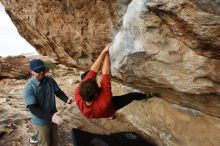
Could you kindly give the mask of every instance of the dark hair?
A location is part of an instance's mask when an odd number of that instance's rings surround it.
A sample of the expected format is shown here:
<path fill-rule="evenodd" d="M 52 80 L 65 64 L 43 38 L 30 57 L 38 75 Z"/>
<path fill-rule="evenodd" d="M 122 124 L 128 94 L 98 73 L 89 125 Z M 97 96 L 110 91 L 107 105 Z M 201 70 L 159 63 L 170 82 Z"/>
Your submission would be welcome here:
<path fill-rule="evenodd" d="M 79 87 L 79 93 L 83 100 L 88 101 L 92 101 L 94 100 L 96 95 L 99 91 L 99 87 L 95 78 L 93 78 L 82 82 Z"/>

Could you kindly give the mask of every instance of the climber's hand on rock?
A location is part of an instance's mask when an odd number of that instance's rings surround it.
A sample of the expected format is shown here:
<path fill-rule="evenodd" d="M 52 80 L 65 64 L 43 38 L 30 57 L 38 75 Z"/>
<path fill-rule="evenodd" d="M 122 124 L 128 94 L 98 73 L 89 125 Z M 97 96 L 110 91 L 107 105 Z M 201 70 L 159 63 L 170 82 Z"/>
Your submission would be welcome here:
<path fill-rule="evenodd" d="M 110 44 L 107 44 L 103 50 L 103 53 L 107 53 L 109 50 L 109 49 L 112 45 L 112 43 L 108 43 Z"/>

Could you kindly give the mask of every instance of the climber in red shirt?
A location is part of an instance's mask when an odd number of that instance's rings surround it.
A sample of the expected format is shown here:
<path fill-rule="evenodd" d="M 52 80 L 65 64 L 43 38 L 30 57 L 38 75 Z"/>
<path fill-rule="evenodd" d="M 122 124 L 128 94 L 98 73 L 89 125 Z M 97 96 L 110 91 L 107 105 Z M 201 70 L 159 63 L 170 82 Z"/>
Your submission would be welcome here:
<path fill-rule="evenodd" d="M 110 77 L 110 59 L 108 51 L 111 46 L 109 43 L 104 49 L 99 56 L 90 69 L 90 70 L 81 75 L 82 81 L 81 83 L 80 83 L 76 86 L 74 94 L 75 94 L 75 99 L 76 103 L 79 108 L 80 112 L 86 117 L 90 119 L 95 118 L 105 118 L 112 117 L 117 110 L 125 106 L 134 100 L 139 100 L 146 99 L 153 96 L 159 96 L 159 94 L 157 93 L 142 93 L 134 92 L 119 96 L 112 96 Z M 102 76 L 100 84 L 101 86 L 99 87 L 96 80 L 97 73 L 100 69 L 100 68 L 102 64 Z"/>

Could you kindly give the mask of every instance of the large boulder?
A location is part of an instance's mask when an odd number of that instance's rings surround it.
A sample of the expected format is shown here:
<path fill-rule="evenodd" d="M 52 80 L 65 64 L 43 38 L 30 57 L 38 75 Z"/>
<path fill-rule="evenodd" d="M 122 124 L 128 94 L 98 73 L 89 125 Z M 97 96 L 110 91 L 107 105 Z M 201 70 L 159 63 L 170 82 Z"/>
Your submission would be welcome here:
<path fill-rule="evenodd" d="M 219 43 L 220 21 L 220 8 L 218 3 L 211 1 L 203 4 L 199 1 L 190 1 L 186 0 L 178 1 L 169 1 L 137 0 L 133 0 L 129 5 L 123 19 L 123 24 L 122 28 L 115 37 L 112 49 L 110 50 L 112 63 L 112 72 L 114 76 L 123 80 L 123 81 L 146 91 L 152 90 L 152 89 L 162 93 L 164 99 L 174 103 L 200 110 L 207 113 L 220 117 L 220 99 L 218 94 L 220 93 L 220 61 L 217 56 L 220 47 Z M 201 48 L 201 42 L 214 47 Z M 191 34 L 197 35 L 192 39 Z M 204 49 L 203 53 L 199 52 Z M 204 10 L 207 6 L 207 11 Z"/>
<path fill-rule="evenodd" d="M 32 44 L 41 55 L 46 55 L 52 57 L 69 66 L 77 66 L 83 68 L 88 67 L 97 56 L 107 42 L 110 42 L 113 36 L 118 30 L 122 20 L 122 16 L 127 7 L 129 0 L 123 0 L 119 2 L 115 1 L 87 0 L 62 0 L 64 1 L 50 0 L 46 1 L 40 0 L 21 0 L 17 1 L 11 0 L 1 0 L 4 6 L 6 11 L 16 26 L 20 35 L 24 37 L 30 44 Z"/>
<path fill-rule="evenodd" d="M 10 56 L 8 57 L 1 57 L 0 60 L 0 79 L 8 78 L 21 79 L 28 78 L 26 77 L 30 76 L 30 70 L 29 72 L 28 62 L 29 62 L 27 58 L 23 56 L 10 57 Z"/>
<path fill-rule="evenodd" d="M 219 128 L 220 119 L 218 118 L 212 117 L 195 110 L 187 108 L 184 108 L 180 106 L 175 104 L 171 104 L 163 100 L 155 98 L 156 99 L 151 99 L 146 103 L 142 102 L 134 102 L 130 105 L 124 109 L 125 114 L 128 118 L 139 130 L 144 132 L 150 135 L 157 145 L 166 146 L 218 146 L 220 142 L 220 126 Z"/>

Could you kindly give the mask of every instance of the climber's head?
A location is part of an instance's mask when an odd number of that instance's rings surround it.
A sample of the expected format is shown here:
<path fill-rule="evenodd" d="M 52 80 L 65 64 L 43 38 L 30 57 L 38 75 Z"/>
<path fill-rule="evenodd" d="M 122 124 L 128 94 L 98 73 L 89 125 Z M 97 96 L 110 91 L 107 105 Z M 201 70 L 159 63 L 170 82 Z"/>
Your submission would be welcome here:
<path fill-rule="evenodd" d="M 83 81 L 81 82 L 79 88 L 79 93 L 83 100 L 88 101 L 86 102 L 90 102 L 92 101 L 96 98 L 99 91 L 99 87 L 97 83 L 96 79 L 92 78 L 93 79 L 87 79 L 89 80 Z"/>

